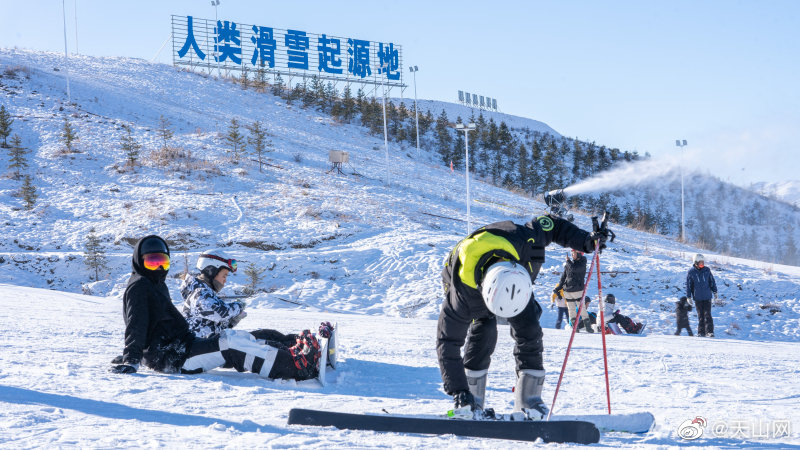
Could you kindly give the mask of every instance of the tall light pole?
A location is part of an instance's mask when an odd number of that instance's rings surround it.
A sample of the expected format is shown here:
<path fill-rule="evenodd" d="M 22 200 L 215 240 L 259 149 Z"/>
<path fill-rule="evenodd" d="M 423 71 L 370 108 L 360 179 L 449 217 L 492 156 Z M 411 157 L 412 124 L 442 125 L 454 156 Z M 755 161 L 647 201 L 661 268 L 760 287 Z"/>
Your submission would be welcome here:
<path fill-rule="evenodd" d="M 465 151 L 466 159 L 465 168 L 466 190 L 467 221 L 467 234 L 472 233 L 471 222 L 471 218 L 470 205 L 471 201 L 470 196 L 470 186 L 469 179 L 470 181 L 469 166 L 469 158 L 468 141 L 469 131 L 473 131 L 477 128 L 475 123 L 470 123 L 466 125 L 459 123 L 455 126 L 458 131 L 463 131 L 465 135 Z"/>
<path fill-rule="evenodd" d="M 78 31 L 77 10 L 77 0 L 74 0 L 74 13 L 75 29 L 76 49 L 76 55 L 79 55 L 78 38 Z"/>
<path fill-rule="evenodd" d="M 681 240 L 685 243 L 685 224 L 684 201 L 684 185 L 683 162 L 684 148 L 687 144 L 687 140 L 676 140 L 676 146 L 681 147 L 681 161 L 680 165 L 681 177 Z"/>
<path fill-rule="evenodd" d="M 217 8 L 220 3 L 220 0 L 211 0 L 211 4 L 215 7 L 215 26 L 216 28 L 219 21 L 218 20 L 218 13 Z M 219 52 L 215 51 L 215 59 L 217 60 L 218 74 L 219 77 L 222 77 L 221 72 L 221 68 L 219 62 L 219 58 L 218 53 Z M 218 35 L 219 34 L 220 30 L 217 30 Z"/>
<path fill-rule="evenodd" d="M 390 171 L 388 153 L 388 131 L 387 124 L 386 101 L 386 93 L 385 86 L 383 80 L 383 74 L 388 67 L 388 62 L 386 62 L 381 65 L 376 65 L 376 67 L 379 71 L 378 74 L 381 81 L 383 113 L 384 131 L 385 160 L 386 170 L 386 184 L 388 185 L 390 181 Z"/>
<path fill-rule="evenodd" d="M 412 66 L 408 69 L 413 73 L 414 83 L 414 93 L 415 95 L 414 100 L 415 100 L 414 104 L 416 125 L 416 136 L 417 156 L 419 160 L 419 156 L 420 152 L 419 131 L 418 111 L 417 102 L 416 79 L 416 73 L 418 70 L 418 66 Z"/>
<path fill-rule="evenodd" d="M 70 84 L 69 77 L 69 66 L 67 44 L 66 17 L 65 14 L 65 0 L 62 0 L 62 13 L 64 32 L 65 57 L 65 71 L 67 86 L 68 104 L 71 104 Z"/>

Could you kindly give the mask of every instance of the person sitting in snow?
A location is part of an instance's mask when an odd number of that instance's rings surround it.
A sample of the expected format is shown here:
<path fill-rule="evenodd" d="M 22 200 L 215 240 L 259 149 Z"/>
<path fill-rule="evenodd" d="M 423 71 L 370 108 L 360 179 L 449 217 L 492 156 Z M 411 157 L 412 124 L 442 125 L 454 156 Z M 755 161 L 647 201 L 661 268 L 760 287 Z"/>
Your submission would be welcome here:
<path fill-rule="evenodd" d="M 676 336 L 681 334 L 682 330 L 685 328 L 687 331 L 689 336 L 694 336 L 690 324 L 688 314 L 692 309 L 692 305 L 688 301 L 687 297 L 683 295 L 676 304 L 676 310 L 677 330 L 675 333 Z"/>
<path fill-rule="evenodd" d="M 165 281 L 170 267 L 170 253 L 167 243 L 159 236 L 151 235 L 137 241 L 132 256 L 132 273 L 123 296 L 123 313 L 125 326 L 123 355 L 112 361 L 111 372 L 122 374 L 136 373 L 141 363 L 158 372 L 196 374 L 220 367 L 232 367 L 241 372 L 250 371 L 266 378 L 303 379 L 314 378 L 317 374 L 317 369 L 307 361 L 313 361 L 316 349 L 310 340 L 303 340 L 291 349 L 284 349 L 262 344 L 250 333 L 226 329 L 219 335 L 201 338 L 191 331 L 188 323 L 173 304 Z"/>
<path fill-rule="evenodd" d="M 545 260 L 545 247 L 552 242 L 586 252 L 594 252 L 596 243 L 602 250 L 610 233 L 604 224 L 596 231 L 590 233 L 561 218 L 545 215 L 533 219 L 522 226 L 509 221 L 499 222 L 481 227 L 459 242 L 449 255 L 442 273 L 445 294 L 437 326 L 437 354 L 445 392 L 454 398 L 456 416 L 471 417 L 483 410 L 489 365 L 497 340 L 497 317 L 507 318 L 515 344 L 514 353 L 517 376 L 514 398 L 514 410 L 523 412 L 530 419 L 540 419 L 547 415 L 548 409 L 541 397 L 544 380 L 542 329 L 540 325 L 541 308 L 533 294 L 533 283 Z"/>
<path fill-rule="evenodd" d="M 586 297 L 584 301 L 586 306 L 584 308 L 588 317 L 588 320 L 590 324 L 596 327 L 597 323 L 597 314 L 594 312 L 588 310 L 591 302 L 590 298 Z M 582 320 L 577 322 L 577 327 L 576 332 L 580 331 L 581 329 L 585 329 L 585 322 L 586 321 Z M 574 322 L 571 322 L 570 325 L 574 327 Z"/>
<path fill-rule="evenodd" d="M 617 308 L 615 296 L 612 294 L 608 294 L 605 299 L 604 319 L 609 316 L 608 312 L 612 310 L 611 319 L 605 320 L 609 324 L 617 324 L 624 329 L 627 334 L 636 334 L 640 333 L 644 325 L 640 322 L 635 322 L 629 317 L 621 314 L 619 309 Z"/>
<path fill-rule="evenodd" d="M 244 302 L 240 301 L 225 302 L 218 295 L 227 282 L 228 275 L 237 271 L 237 261 L 227 255 L 221 249 L 212 249 L 202 252 L 195 266 L 201 272 L 185 276 L 180 289 L 180 293 L 183 299 L 182 312 L 188 323 L 190 328 L 197 336 L 205 338 L 215 335 L 222 335 L 226 329 L 234 328 L 246 315 Z M 272 329 L 260 329 L 249 332 L 258 339 L 274 346 L 288 349 L 296 345 L 302 334 L 284 334 Z M 320 336 L 329 337 L 333 329 L 330 322 L 323 322 L 320 326 Z M 309 340 L 312 346 L 319 347 L 316 338 L 312 335 L 301 338 Z"/>

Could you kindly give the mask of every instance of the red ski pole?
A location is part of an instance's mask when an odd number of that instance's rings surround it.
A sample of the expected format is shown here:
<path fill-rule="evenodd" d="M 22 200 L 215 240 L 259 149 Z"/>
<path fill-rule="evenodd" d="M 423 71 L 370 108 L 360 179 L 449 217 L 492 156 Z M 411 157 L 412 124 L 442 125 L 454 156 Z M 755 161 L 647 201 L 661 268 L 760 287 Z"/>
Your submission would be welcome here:
<path fill-rule="evenodd" d="M 602 293 L 601 274 L 599 257 L 600 257 L 599 241 L 596 241 L 595 255 L 597 270 L 597 277 L 600 313 L 600 319 L 602 342 L 606 389 L 607 393 L 607 400 L 608 414 L 611 414 L 610 390 L 607 357 L 605 332 L 604 309 L 604 303 Z"/>
<path fill-rule="evenodd" d="M 593 257 L 584 287 L 576 316 L 575 322 L 573 324 L 571 335 L 565 355 L 558 381 L 549 413 L 546 420 L 550 420 L 561 384 L 572 345 L 577 328 L 577 322 L 579 319 L 584 305 L 584 301 L 589 282 L 591 278 L 595 265 L 595 258 Z"/>

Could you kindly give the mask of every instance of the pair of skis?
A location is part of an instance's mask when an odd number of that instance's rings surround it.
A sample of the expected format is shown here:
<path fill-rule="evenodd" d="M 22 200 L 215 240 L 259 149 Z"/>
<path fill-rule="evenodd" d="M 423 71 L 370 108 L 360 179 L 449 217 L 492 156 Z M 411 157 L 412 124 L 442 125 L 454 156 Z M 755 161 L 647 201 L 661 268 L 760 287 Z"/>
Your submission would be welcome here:
<path fill-rule="evenodd" d="M 440 435 L 449 434 L 461 436 L 526 441 L 536 441 L 540 439 L 544 442 L 591 444 L 599 442 L 601 430 L 605 432 L 623 432 L 644 433 L 650 430 L 655 422 L 651 413 L 642 413 L 615 415 L 597 415 L 557 416 L 548 421 L 523 420 L 519 421 L 510 420 L 509 416 L 499 416 L 493 419 L 477 420 L 463 420 L 434 416 L 420 416 L 385 414 L 357 414 L 296 408 L 289 411 L 288 424 L 311 426 L 332 426 L 339 429 L 362 430 L 385 432 Z"/>

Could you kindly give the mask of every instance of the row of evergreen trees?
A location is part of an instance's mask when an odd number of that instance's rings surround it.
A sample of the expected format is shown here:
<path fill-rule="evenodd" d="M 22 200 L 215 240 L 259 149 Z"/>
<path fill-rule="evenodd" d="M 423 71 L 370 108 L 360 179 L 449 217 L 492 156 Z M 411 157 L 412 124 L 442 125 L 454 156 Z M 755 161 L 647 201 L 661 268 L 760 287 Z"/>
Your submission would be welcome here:
<path fill-rule="evenodd" d="M 15 180 L 21 180 L 20 188 L 17 195 L 22 199 L 25 210 L 32 210 L 38 197 L 38 193 L 30 173 L 25 173 L 29 167 L 28 157 L 29 149 L 23 146 L 22 138 L 17 134 L 14 134 L 9 141 L 9 138 L 13 130 L 12 126 L 14 121 L 4 105 L 0 105 L 0 139 L 2 139 L 2 143 L 0 147 L 7 149 L 9 156 L 8 168 L 12 171 L 11 177 Z"/>

